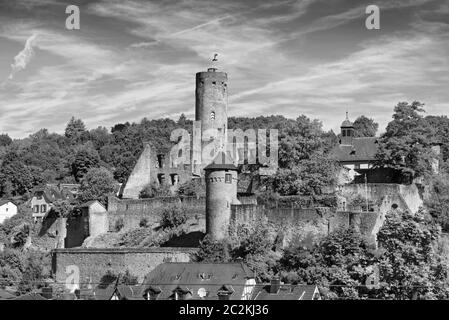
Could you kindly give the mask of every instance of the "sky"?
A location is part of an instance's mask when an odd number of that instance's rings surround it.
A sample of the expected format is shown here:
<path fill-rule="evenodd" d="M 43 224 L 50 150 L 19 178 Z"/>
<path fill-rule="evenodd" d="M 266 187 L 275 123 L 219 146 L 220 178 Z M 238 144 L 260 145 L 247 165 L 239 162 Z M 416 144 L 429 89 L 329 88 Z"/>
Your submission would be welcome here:
<path fill-rule="evenodd" d="M 217 68 L 228 73 L 229 103 L 228 116 L 253 116 L 278 114 L 294 119 L 302 114 L 322 121 L 324 129 L 338 131 L 347 110 L 352 120 L 363 114 L 377 121 L 382 130 L 391 119 L 394 106 L 401 101 L 420 101 L 425 103 L 427 114 L 447 115 L 449 110 L 449 0 L 443 0 L 289 0 L 271 1 L 249 0 L 241 1 L 185 0 L 177 1 L 61 0 L 0 0 L 0 133 L 7 133 L 13 138 L 23 138 L 43 128 L 62 133 L 71 116 L 81 118 L 89 129 L 126 122 L 138 122 L 143 118 L 154 119 L 164 117 L 176 119 L 183 113 L 189 118 L 194 119 L 195 91 L 195 73 L 208 69 L 215 52 L 218 56 Z M 365 26 L 367 5 L 377 5 L 380 10 L 380 30 L 368 30 Z M 80 9 L 80 30 L 67 30 L 65 23 L 68 16 L 65 12 L 68 5 L 77 5 Z"/>

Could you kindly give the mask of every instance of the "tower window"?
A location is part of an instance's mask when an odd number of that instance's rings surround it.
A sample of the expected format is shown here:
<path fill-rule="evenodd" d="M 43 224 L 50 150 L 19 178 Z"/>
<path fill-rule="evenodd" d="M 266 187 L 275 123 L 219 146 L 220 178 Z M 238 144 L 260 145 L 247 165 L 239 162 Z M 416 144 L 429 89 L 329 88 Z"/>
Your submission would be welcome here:
<path fill-rule="evenodd" d="M 217 82 L 213 81 L 212 84 L 215 85 L 216 83 Z"/>
<path fill-rule="evenodd" d="M 230 183 L 228 184 L 232 183 L 232 174 L 225 174 L 225 183 Z"/>
<path fill-rule="evenodd" d="M 210 115 L 210 119 L 213 120 L 215 120 L 215 113 L 213 110 Z"/>
<path fill-rule="evenodd" d="M 158 168 L 163 168 L 164 159 L 164 155 L 162 154 L 158 154 L 157 156 L 157 160 Z"/>
<path fill-rule="evenodd" d="M 171 184 L 173 185 L 177 185 L 179 180 L 179 178 L 178 174 L 171 174 L 170 176 L 171 180 Z"/>

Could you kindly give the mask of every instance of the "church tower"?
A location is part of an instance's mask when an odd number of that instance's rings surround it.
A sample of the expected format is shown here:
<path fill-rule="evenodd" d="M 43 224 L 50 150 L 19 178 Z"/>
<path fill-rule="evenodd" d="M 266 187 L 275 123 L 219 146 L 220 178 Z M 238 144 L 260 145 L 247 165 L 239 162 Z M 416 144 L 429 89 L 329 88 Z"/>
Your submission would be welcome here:
<path fill-rule="evenodd" d="M 193 172 L 199 174 L 200 169 L 203 168 L 212 161 L 219 151 L 225 151 L 227 132 L 227 116 L 228 98 L 227 77 L 227 73 L 217 71 L 216 62 L 216 54 L 212 62 L 212 66 L 206 71 L 196 73 L 195 108 L 195 121 L 201 121 L 200 128 L 197 123 L 194 128 L 201 137 L 201 143 L 193 146 L 194 155 L 193 158 Z M 208 157 L 204 157 L 206 147 Z"/>
<path fill-rule="evenodd" d="M 340 145 L 349 145 L 349 146 L 353 145 L 353 140 L 355 132 L 354 126 L 352 122 L 349 120 L 348 116 L 348 112 L 346 112 L 346 118 L 341 125 L 341 140 Z"/>

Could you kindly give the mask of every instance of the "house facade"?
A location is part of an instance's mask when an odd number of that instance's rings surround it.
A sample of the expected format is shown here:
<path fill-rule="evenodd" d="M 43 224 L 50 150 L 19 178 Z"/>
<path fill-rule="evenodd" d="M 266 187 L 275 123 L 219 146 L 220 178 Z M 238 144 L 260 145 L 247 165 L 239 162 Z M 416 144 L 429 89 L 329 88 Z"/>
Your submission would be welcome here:
<path fill-rule="evenodd" d="M 52 207 L 53 202 L 59 200 L 64 200 L 71 201 L 74 199 L 74 195 L 69 191 L 65 189 L 58 189 L 51 187 L 45 186 L 47 187 L 36 188 L 30 201 L 30 205 L 32 210 L 32 216 L 35 222 L 44 218 L 50 211 Z"/>
<path fill-rule="evenodd" d="M 349 119 L 346 113 L 346 118 L 341 125 L 341 135 L 339 143 L 334 149 L 333 153 L 340 164 L 341 164 L 348 169 L 368 169 L 372 168 L 376 160 L 376 155 L 378 148 L 378 137 L 355 137 L 355 131 L 354 124 Z"/>
<path fill-rule="evenodd" d="M 0 224 L 4 222 L 5 220 L 10 218 L 18 213 L 17 205 L 13 202 L 9 200 L 0 200 Z"/>
<path fill-rule="evenodd" d="M 254 273 L 243 263 L 163 263 L 157 267 L 147 275 L 143 283 L 141 295 L 147 300 L 251 300 L 254 288 L 256 284 Z"/>

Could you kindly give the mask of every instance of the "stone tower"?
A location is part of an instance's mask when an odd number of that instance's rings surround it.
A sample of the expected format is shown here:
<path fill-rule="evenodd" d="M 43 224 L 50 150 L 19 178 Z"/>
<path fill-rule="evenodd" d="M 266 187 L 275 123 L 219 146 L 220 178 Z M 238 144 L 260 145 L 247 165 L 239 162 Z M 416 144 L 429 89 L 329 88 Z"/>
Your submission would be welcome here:
<path fill-rule="evenodd" d="M 222 240 L 228 237 L 229 226 L 231 219 L 231 204 L 240 204 L 237 198 L 237 191 L 238 171 L 237 167 L 233 165 L 232 160 L 223 152 L 219 152 L 212 162 L 204 168 L 206 185 L 206 233 L 210 236 L 212 240 Z"/>
<path fill-rule="evenodd" d="M 346 112 L 346 118 L 341 125 L 341 145 L 353 145 L 353 140 L 355 133 L 355 131 L 353 123 L 349 120 L 348 116 L 348 112 Z"/>
<path fill-rule="evenodd" d="M 194 155 L 193 156 L 194 172 L 199 173 L 201 167 L 203 168 L 212 161 L 214 157 L 219 151 L 224 150 L 226 144 L 227 130 L 227 108 L 228 104 L 227 75 L 225 72 L 218 72 L 216 66 L 211 66 L 206 72 L 199 72 L 196 74 L 195 109 L 195 121 L 202 121 L 199 128 L 197 123 L 194 129 L 201 137 L 201 142 L 193 146 Z M 203 155 L 207 153 L 206 157 Z M 215 62 L 216 58 L 212 61 Z"/>

